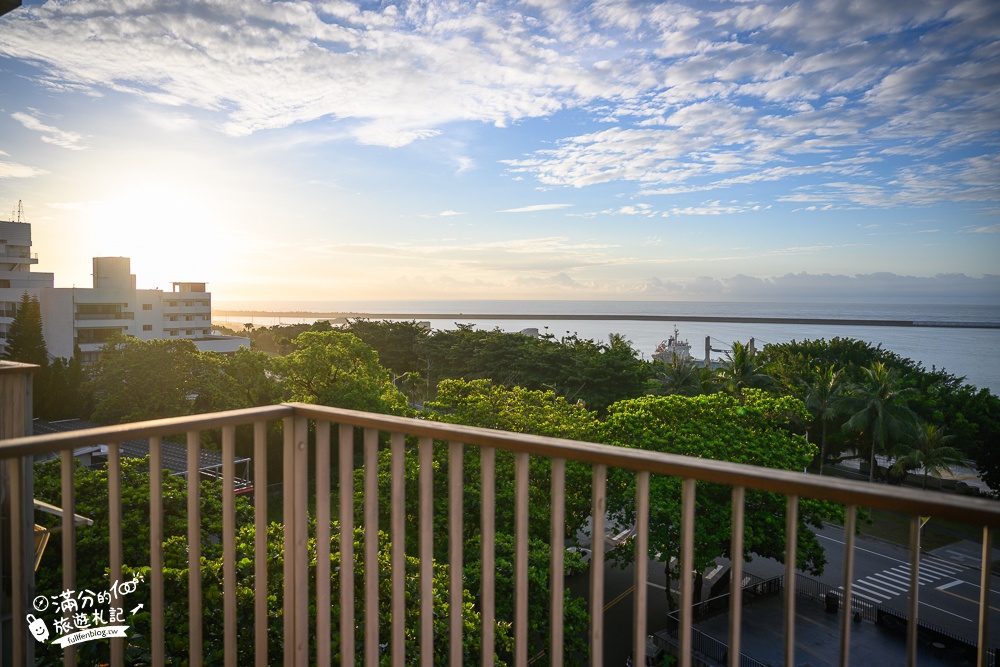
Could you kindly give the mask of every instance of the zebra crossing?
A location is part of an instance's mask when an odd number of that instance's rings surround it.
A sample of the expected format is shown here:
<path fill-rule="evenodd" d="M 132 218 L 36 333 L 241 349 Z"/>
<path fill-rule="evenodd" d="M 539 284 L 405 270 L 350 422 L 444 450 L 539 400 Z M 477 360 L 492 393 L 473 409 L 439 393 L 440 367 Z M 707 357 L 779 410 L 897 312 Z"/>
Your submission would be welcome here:
<path fill-rule="evenodd" d="M 876 604 L 881 604 L 896 597 L 908 594 L 910 578 L 910 565 L 906 563 L 855 580 L 852 584 L 852 595 Z M 961 567 L 931 556 L 923 556 L 920 561 L 918 575 L 919 585 L 933 584 L 943 579 L 954 579 L 957 574 L 962 571 Z M 837 591 L 842 592 L 842 585 Z"/>

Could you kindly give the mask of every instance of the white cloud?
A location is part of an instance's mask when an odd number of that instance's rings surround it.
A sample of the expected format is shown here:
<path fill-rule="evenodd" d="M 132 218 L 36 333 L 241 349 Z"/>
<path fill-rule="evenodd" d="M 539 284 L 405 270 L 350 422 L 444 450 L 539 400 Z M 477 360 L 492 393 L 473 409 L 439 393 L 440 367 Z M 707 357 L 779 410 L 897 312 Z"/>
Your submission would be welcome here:
<path fill-rule="evenodd" d="M 983 234 L 1000 233 L 1000 223 L 997 224 L 979 227 L 972 230 L 971 229 L 972 233 Z"/>
<path fill-rule="evenodd" d="M 220 130 L 237 137 L 304 123 L 324 126 L 307 134 L 310 141 L 349 138 L 359 144 L 398 147 L 445 136 L 463 121 L 508 128 L 526 120 L 573 113 L 573 136 L 545 135 L 519 158 L 504 160 L 512 179 L 532 177 L 545 186 L 582 188 L 611 183 L 629 184 L 648 196 L 732 189 L 766 182 L 780 185 L 784 202 L 813 197 L 807 205 L 839 207 L 923 205 L 939 201 L 996 202 L 1000 195 L 993 147 L 1000 132 L 1000 107 L 994 83 L 1000 75 L 1000 6 L 992 0 L 860 3 L 850 0 L 809 3 L 635 3 L 627 1 L 493 0 L 475 4 L 428 0 L 397 6 L 343 1 L 289 2 L 195 0 L 187 3 L 68 0 L 27 6 L 4 18 L 0 55 L 33 62 L 52 91 L 122 92 L 158 107 L 166 127 L 181 127 L 208 116 Z M 53 145 L 81 149 L 82 138 L 24 113 L 17 119 Z M 473 167 L 474 157 L 460 153 L 455 161 L 458 174 Z M 954 168 L 928 175 L 928 162 L 953 163 Z M 836 185 L 820 181 L 820 174 L 838 174 Z"/>
<path fill-rule="evenodd" d="M 884 273 L 846 275 L 842 274 L 813 274 L 803 272 L 766 277 L 737 275 L 726 278 L 700 277 L 688 280 L 649 278 L 634 290 L 648 296 L 658 296 L 671 299 L 744 300 L 865 299 L 882 299 L 890 301 L 935 301 L 963 303 L 996 303 L 1000 288 L 1000 275 L 989 275 L 977 278 L 961 274 L 941 274 L 923 277 Z"/>
<path fill-rule="evenodd" d="M 763 207 L 758 204 L 738 204 L 732 203 L 724 204 L 719 201 L 707 202 L 700 206 L 676 207 L 663 211 L 661 215 L 665 217 L 690 216 L 706 216 L 731 215 L 765 210 L 771 207 Z"/>
<path fill-rule="evenodd" d="M 82 138 L 79 134 L 62 130 L 56 127 L 43 123 L 36 117 L 28 113 L 16 112 L 10 115 L 15 120 L 22 124 L 27 129 L 41 133 L 43 142 L 72 150 L 82 150 L 86 147 L 81 145 Z"/>
<path fill-rule="evenodd" d="M 548 25 L 541 31 L 528 29 L 527 16 L 485 3 L 474 9 L 434 2 L 409 5 L 403 14 L 394 7 L 370 11 L 345 3 L 195 2 L 179 7 L 158 2 L 124 5 L 107 0 L 28 7 L 12 15 L 0 38 L 0 55 L 28 58 L 43 67 L 54 84 L 80 85 L 126 92 L 164 105 L 189 106 L 219 113 L 225 131 L 236 136 L 322 118 L 361 120 L 354 128 L 360 142 L 397 147 L 438 133 L 442 125 L 459 120 L 480 121 L 502 126 L 521 118 L 545 115 L 563 107 L 565 100 L 583 99 L 604 92 L 603 84 L 589 72 L 589 61 L 550 47 L 551 33 L 567 30 L 565 26 Z"/>
<path fill-rule="evenodd" d="M 573 204 L 540 204 L 538 205 L 531 205 L 522 207 L 500 210 L 499 213 L 515 213 L 538 212 L 544 211 L 565 209 L 573 206 Z"/>
<path fill-rule="evenodd" d="M 44 170 L 10 161 L 4 161 L 0 160 L 0 179 L 19 178 L 30 178 L 40 176 L 48 173 Z"/>

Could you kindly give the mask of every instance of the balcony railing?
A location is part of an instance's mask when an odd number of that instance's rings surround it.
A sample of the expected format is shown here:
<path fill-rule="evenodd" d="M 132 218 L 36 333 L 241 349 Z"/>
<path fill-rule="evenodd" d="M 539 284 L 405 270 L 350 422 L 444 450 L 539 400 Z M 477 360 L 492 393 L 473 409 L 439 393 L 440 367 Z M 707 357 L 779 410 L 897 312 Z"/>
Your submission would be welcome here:
<path fill-rule="evenodd" d="M 0 461 L 9 463 L 12 512 L 12 575 L 15 582 L 30 582 L 30 505 L 26 505 L 33 457 L 56 453 L 62 456 L 63 586 L 73 590 L 75 569 L 72 460 L 74 448 L 108 445 L 110 580 L 123 580 L 119 442 L 149 438 L 152 471 L 160 469 L 162 439 L 180 434 L 186 440 L 189 470 L 197 467 L 202 432 L 220 430 L 223 459 L 223 618 L 203 618 L 200 518 L 198 475 L 188 475 L 189 626 L 182 640 L 190 646 L 190 665 L 204 664 L 203 629 L 206 622 L 223 625 L 225 664 L 237 665 L 237 633 L 253 633 L 256 665 L 267 665 L 269 648 L 266 526 L 268 429 L 281 424 L 282 440 L 284 550 L 282 655 L 286 665 L 330 664 L 332 647 L 309 628 L 339 628 L 341 665 L 378 665 L 387 653 L 393 664 L 435 665 L 432 577 L 433 446 L 448 443 L 448 483 L 450 578 L 448 610 L 463 610 L 462 562 L 463 458 L 469 447 L 480 453 L 482 484 L 482 580 L 480 596 L 482 665 L 493 665 L 495 633 L 495 455 L 502 449 L 513 453 L 515 464 L 514 665 L 528 665 L 528 461 L 537 456 L 551 460 L 551 544 L 564 543 L 566 462 L 577 461 L 592 467 L 592 535 L 603 535 L 608 468 L 627 470 L 636 477 L 635 580 L 632 647 L 635 655 L 644 655 L 650 626 L 647 616 L 648 517 L 650 475 L 682 478 L 681 572 L 693 560 L 696 480 L 732 487 L 732 553 L 742 553 L 745 491 L 754 489 L 781 494 L 787 499 L 783 623 L 784 665 L 795 664 L 797 508 L 801 497 L 841 503 L 846 508 L 842 608 L 851 609 L 855 526 L 858 506 L 912 515 L 910 605 L 907 647 L 910 665 L 916 662 L 920 516 L 934 516 L 982 528 L 983 541 L 978 665 L 988 665 L 986 641 L 992 532 L 1000 523 L 1000 504 L 990 501 L 617 447 L 300 404 L 281 405 L 99 428 L 71 433 L 14 438 L 0 443 Z M 237 617 L 234 487 L 234 452 L 237 426 L 253 428 L 255 524 L 253 621 Z M 363 599 L 355 600 L 355 435 L 362 441 L 363 459 L 356 472 L 364 479 L 362 535 L 379 534 L 378 452 L 388 449 L 391 465 L 390 512 L 391 623 L 379 626 L 378 540 L 363 540 Z M 158 483 L 150 484 L 149 545 L 152 665 L 165 664 L 165 643 L 177 629 L 164 624 L 163 503 Z M 605 558 L 603 540 L 594 539 L 590 568 L 590 665 L 603 665 Z M 404 500 L 404 459 L 419 462 L 419 554 L 419 572 L 406 574 Z M 551 549 L 551 634 L 545 663 L 563 665 L 564 551 Z M 33 592 L 25 585 L 12 601 L 14 665 L 26 664 L 33 646 L 27 619 Z M 681 667 L 693 665 L 692 607 L 693 579 L 681 576 L 677 639 Z M 729 596 L 729 666 L 740 665 L 742 598 L 738 585 Z M 404 589 L 407 577 L 419 579 L 419 641 L 407 644 Z M 331 498 L 338 498 L 342 548 L 339 572 L 330 572 Z M 449 614 L 449 665 L 463 664 L 462 611 Z M 840 665 L 848 665 L 852 625 L 849 613 L 840 613 Z M 128 637 L 111 639 L 111 665 L 123 665 Z M 315 580 L 310 580 L 309 543 L 316 540 Z M 743 581 L 741 558 L 732 560 L 732 582 Z M 334 486 L 329 475 L 332 460 L 339 461 L 339 480 Z M 331 599 L 331 576 L 340 577 L 339 599 Z M 364 624 L 363 645 L 355 646 L 355 624 Z M 77 664 L 74 652 L 66 651 L 66 664 Z M 309 507 L 315 507 L 315 523 L 308 522 Z"/>
<path fill-rule="evenodd" d="M 79 312 L 74 315 L 75 320 L 79 321 L 120 320 L 133 320 L 135 316 L 134 312 L 125 311 L 119 312 L 97 313 L 83 312 Z"/>

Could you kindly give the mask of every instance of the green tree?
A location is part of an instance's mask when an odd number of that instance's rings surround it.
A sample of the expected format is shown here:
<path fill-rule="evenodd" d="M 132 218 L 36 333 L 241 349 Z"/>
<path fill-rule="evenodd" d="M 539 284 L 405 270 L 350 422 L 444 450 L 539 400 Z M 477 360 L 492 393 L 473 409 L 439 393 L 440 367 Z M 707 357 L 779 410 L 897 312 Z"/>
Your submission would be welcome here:
<path fill-rule="evenodd" d="M 402 321 L 352 319 L 344 330 L 355 335 L 378 352 L 380 363 L 397 376 L 426 371 L 426 359 L 421 356 L 422 347 L 430 335 L 429 330 L 415 321 L 401 322 Z"/>
<path fill-rule="evenodd" d="M 749 387 L 743 391 L 743 404 L 721 393 L 694 397 L 671 396 L 661 397 L 648 396 L 613 404 L 603 425 L 603 441 L 621 446 L 749 464 L 787 470 L 803 470 L 816 454 L 816 448 L 801 435 L 793 433 L 809 416 L 800 400 L 789 397 L 775 397 Z M 695 554 L 694 571 L 699 583 L 702 572 L 719 557 L 751 559 L 753 555 L 784 561 L 784 500 L 780 495 L 747 490 L 744 554 L 731 554 L 731 489 L 717 484 L 698 483 L 696 499 Z M 650 484 L 649 549 L 665 564 L 669 579 L 671 558 L 679 561 L 681 504 L 680 493 L 681 479 L 654 475 Z M 824 519 L 837 516 L 838 507 L 802 498 L 799 510 L 797 568 L 819 574 L 826 562 L 824 552 L 810 526 L 819 527 Z M 608 513 L 622 525 L 635 525 L 635 474 L 613 468 L 608 475 Z M 635 549 L 623 548 L 611 552 L 621 565 L 633 561 Z"/>
<path fill-rule="evenodd" d="M 40 369 L 35 375 L 34 408 L 34 416 L 41 419 L 54 420 L 77 418 L 88 419 L 93 411 L 93 405 L 90 392 L 86 386 L 87 374 L 82 362 L 82 356 L 78 349 L 73 357 L 68 360 L 61 358 L 56 358 L 45 368 Z"/>
<path fill-rule="evenodd" d="M 504 387 L 485 380 L 446 380 L 440 384 L 436 401 L 427 404 L 427 417 L 434 420 L 513 432 L 594 441 L 600 428 L 595 414 L 553 392 Z M 529 653 L 533 655 L 547 648 L 549 633 L 550 548 L 566 549 L 565 539 L 573 539 L 591 512 L 591 472 L 589 466 L 569 461 L 566 466 L 565 521 L 559 528 L 563 539 L 556 545 L 551 545 L 551 460 L 532 456 L 529 460 L 528 518 L 530 571 L 529 602 Z M 493 505 L 496 529 L 496 592 L 497 618 L 513 622 L 514 581 L 513 576 L 515 489 L 515 456 L 508 451 L 495 451 L 495 501 Z M 463 459 L 463 535 L 466 582 L 477 591 L 482 567 L 480 550 L 482 499 L 481 449 L 467 447 Z M 588 620 L 584 601 L 567 592 L 564 602 L 565 647 L 569 664 L 586 654 L 584 639 Z M 435 498 L 447 498 L 449 465 L 448 445 L 437 444 L 434 453 Z M 419 516 L 416 481 L 420 471 L 413 456 L 406 461 L 408 522 L 415 525 Z M 435 503 L 434 529 L 436 557 L 444 558 L 447 553 L 447 503 Z M 389 452 L 382 452 L 380 482 L 384 493 L 388 493 Z M 565 558 L 569 569 L 583 564 L 568 551 Z M 388 522 L 389 507 L 383 507 L 382 521 Z M 416 549 L 416 534 L 412 535 L 410 548 Z"/>
<path fill-rule="evenodd" d="M 101 585 L 108 566 L 108 475 L 106 466 L 93 470 L 84 467 L 74 458 L 74 473 L 75 513 L 94 520 L 94 525 L 77 528 L 77 585 Z M 149 493 L 150 473 L 147 459 L 121 458 L 122 509 L 135 521 L 122 521 L 130 529 L 123 531 L 123 563 L 137 565 L 148 561 L 149 543 Z M 163 520 L 164 540 L 187 537 L 187 480 L 161 469 L 164 505 Z M 200 483 L 202 532 L 206 537 L 203 543 L 203 554 L 209 557 L 221 552 L 221 544 L 207 536 L 220 536 L 222 531 L 222 486 L 220 480 L 205 480 Z M 58 458 L 35 465 L 35 497 L 57 505 L 61 504 L 61 466 Z M 38 587 L 58 588 L 61 584 L 60 532 L 54 532 L 46 551 L 44 574 L 40 576 Z M 252 523 L 253 509 L 243 496 L 236 498 L 237 523 Z M 55 577 L 50 582 L 43 577 Z"/>
<path fill-rule="evenodd" d="M 232 354 L 221 358 L 222 370 L 232 381 L 231 386 L 234 391 L 233 398 L 236 407 L 256 407 L 276 404 L 284 401 L 284 390 L 274 373 L 274 363 L 271 357 L 260 351 L 241 348 Z"/>
<path fill-rule="evenodd" d="M 966 387 L 952 393 L 948 415 L 949 432 L 957 437 L 955 441 L 967 443 L 967 452 L 975 461 L 985 483 L 995 490 L 994 495 L 1000 494 L 1000 399 L 986 389 L 976 390 L 971 387 Z"/>
<path fill-rule="evenodd" d="M 650 364 L 640 360 L 630 341 L 618 334 L 610 334 L 608 344 L 602 344 L 587 340 L 571 340 L 571 349 L 574 359 L 574 372 L 569 378 L 571 386 L 577 386 L 576 393 L 569 395 L 583 401 L 588 408 L 602 414 L 615 402 L 645 395 L 650 377 Z"/>
<path fill-rule="evenodd" d="M 963 453 L 949 444 L 955 440 L 954 436 L 946 433 L 943 427 L 925 423 L 918 425 L 915 437 L 911 444 L 901 446 L 897 451 L 898 456 L 892 467 L 892 471 L 898 475 L 903 476 L 911 470 L 922 469 L 923 489 L 927 487 L 928 476 L 941 477 L 942 470 L 950 472 L 952 465 L 961 465 L 964 461 Z"/>
<path fill-rule="evenodd" d="M 296 349 L 285 356 L 274 360 L 275 369 L 288 396 L 294 401 L 387 414 L 403 414 L 406 409 L 406 399 L 392 383 L 388 371 L 380 365 L 377 352 L 353 334 L 331 331 L 306 331 L 295 339 Z"/>
<path fill-rule="evenodd" d="M 192 341 L 183 339 L 143 341 L 129 336 L 115 335 L 106 342 L 100 359 L 92 366 L 89 387 L 95 400 L 94 420 L 103 423 L 122 423 L 224 410 L 239 406 L 235 381 L 223 372 L 221 355 L 199 352 Z"/>
<path fill-rule="evenodd" d="M 471 325 L 458 325 L 457 330 L 437 331 L 424 342 L 422 352 L 429 361 L 431 385 L 445 379 L 488 379 L 496 384 L 512 387 L 518 386 L 533 390 L 550 390 L 572 402 L 582 401 L 589 409 L 602 413 L 613 401 L 644 395 L 650 378 L 649 364 L 639 359 L 631 344 L 620 335 L 611 334 L 607 344 L 568 335 L 559 340 L 550 335 L 537 337 L 516 333 L 477 330 Z"/>
<path fill-rule="evenodd" d="M 76 527 L 76 590 L 108 591 L 109 547 L 108 475 L 106 466 L 96 470 L 86 469 L 74 458 L 74 483 L 75 513 L 91 519 L 94 525 Z M 150 505 L 149 500 L 150 473 L 147 460 L 123 458 L 121 462 L 121 488 L 122 524 L 128 528 L 122 531 L 123 564 L 132 567 L 148 566 L 150 537 L 149 528 Z M 187 481 L 179 476 L 160 470 L 163 493 L 163 533 L 166 544 L 186 545 L 187 525 Z M 222 533 L 222 485 L 220 480 L 207 480 L 200 483 L 201 507 L 202 553 L 206 559 L 220 558 L 222 548 L 219 538 Z M 36 574 L 36 589 L 53 595 L 62 590 L 61 532 L 54 531 Z M 58 458 L 35 465 L 34 496 L 61 507 L 61 465 Z M 87 642 L 80 645 L 81 657 L 88 664 L 96 664 L 106 658 L 107 644 L 102 642 Z M 253 524 L 253 511 L 246 498 L 236 497 L 236 518 L 238 526 Z M 57 527 L 59 518 L 39 514 L 39 522 L 49 527 Z M 52 658 L 61 665 L 61 651 Z M 185 553 L 178 557 L 186 564 Z"/>
<path fill-rule="evenodd" d="M 653 378 L 662 394 L 669 395 L 695 396 L 706 393 L 712 378 L 711 369 L 699 363 L 690 357 L 675 357 L 665 362 L 658 361 L 653 363 Z"/>
<path fill-rule="evenodd" d="M 913 363 L 878 345 L 874 346 L 865 341 L 849 338 L 835 337 L 828 341 L 824 339 L 797 341 L 793 340 L 788 343 L 766 345 L 760 353 L 761 361 L 767 373 L 777 380 L 781 389 L 792 390 L 799 379 L 808 376 L 815 367 L 825 368 L 831 366 L 842 369 L 843 381 L 849 384 L 861 382 L 864 378 L 863 369 L 876 362 L 881 362 L 900 373 Z"/>
<path fill-rule="evenodd" d="M 841 379 L 841 371 L 831 365 L 824 367 L 814 367 L 809 375 L 800 380 L 803 402 L 811 414 L 813 423 L 819 422 L 821 433 L 819 463 L 819 474 L 822 475 L 827 454 L 828 432 L 828 424 L 843 415 L 846 397 L 846 386 Z"/>
<path fill-rule="evenodd" d="M 751 388 L 766 388 L 772 384 L 772 380 L 765 371 L 763 365 L 750 345 L 735 341 L 732 345 L 731 350 L 726 352 L 726 358 L 718 372 L 719 381 L 726 392 L 736 397 L 742 402 L 745 390 Z"/>
<path fill-rule="evenodd" d="M 6 344 L 3 350 L 2 359 L 38 365 L 44 368 L 49 364 L 47 349 L 43 333 L 43 325 L 39 302 L 37 296 L 24 292 L 19 303 L 16 314 L 9 329 Z"/>
<path fill-rule="evenodd" d="M 50 392 L 49 386 L 53 378 L 43 333 L 43 325 L 38 297 L 24 292 L 19 303 L 4 346 L 0 358 L 23 363 L 34 364 L 40 367 L 33 377 L 32 411 L 35 416 L 47 416 L 47 398 Z M 62 378 L 55 378 L 57 382 Z"/>
<path fill-rule="evenodd" d="M 254 664 L 254 526 L 240 526 L 236 536 L 237 590 L 237 664 Z M 275 522 L 267 526 L 268 592 L 268 664 L 281 664 L 283 660 L 283 573 L 284 546 L 283 527 Z M 223 665 L 224 625 L 210 619 L 223 619 L 223 558 L 202 558 L 203 648 L 206 665 Z M 165 628 L 186 628 L 189 619 L 188 600 L 188 573 L 183 541 L 168 543 L 164 573 L 166 596 Z M 333 606 L 331 626 L 324 631 L 316 626 L 315 606 L 310 604 L 309 633 L 311 653 L 319 640 L 330 643 L 332 663 L 341 664 L 342 643 L 339 628 L 339 608 L 342 534 L 338 523 L 331 523 L 330 556 L 330 599 Z M 419 559 L 405 555 L 404 599 L 405 665 L 419 665 L 420 599 Z M 432 567 L 432 579 L 434 664 L 447 664 L 449 649 L 449 566 L 435 561 Z M 391 543 L 385 533 L 379 531 L 377 620 L 382 638 L 387 637 L 391 621 Z M 463 589 L 463 664 L 479 663 L 481 648 L 481 618 L 468 587 Z M 364 530 L 355 527 L 353 535 L 354 598 L 357 605 L 363 604 L 365 592 Z M 364 665 L 364 635 L 367 620 L 359 606 L 355 613 L 355 665 Z M 307 545 L 309 593 L 311 599 L 316 593 L 317 542 L 312 538 Z M 168 645 L 168 659 L 185 665 L 188 651 L 186 637 L 176 635 Z M 495 625 L 496 644 L 500 652 L 509 652 L 512 642 L 508 625 L 501 622 Z M 148 645 L 150 622 L 147 614 L 140 614 L 134 627 L 140 647 Z M 390 646 L 386 645 L 379 662 L 388 665 Z M 315 524 L 310 517 L 309 532 L 314 534 Z M 138 574 L 148 575 L 148 568 L 136 570 Z M 499 659 L 497 665 L 507 664 Z"/>
<path fill-rule="evenodd" d="M 964 379 L 933 367 L 928 370 L 918 363 L 877 346 L 854 339 L 836 337 L 828 341 L 824 339 L 766 345 L 762 352 L 767 372 L 777 380 L 780 391 L 796 393 L 798 380 L 809 375 L 811 368 L 835 366 L 841 370 L 841 381 L 850 387 L 865 383 L 867 376 L 865 370 L 880 362 L 895 375 L 898 387 L 906 390 L 906 406 L 925 423 L 947 424 L 949 434 L 955 436 L 955 448 L 964 450 L 968 457 L 975 460 L 984 482 L 994 489 L 1000 488 L 1000 398 L 986 389 L 979 389 L 965 383 Z M 837 428 L 839 417 L 832 422 L 828 438 L 828 451 L 841 451 L 855 446 L 850 432 Z"/>
<path fill-rule="evenodd" d="M 162 478 L 163 507 L 166 651 L 168 664 L 184 664 L 187 659 L 189 638 L 186 631 L 188 619 L 187 482 L 179 476 L 164 474 Z M 89 470 L 76 463 L 75 472 L 76 513 L 94 520 L 94 525 L 76 528 L 77 590 L 107 591 L 109 566 L 107 482 L 107 469 Z M 204 653 L 206 665 L 223 665 L 223 624 L 212 620 L 223 618 L 222 485 L 218 480 L 201 482 L 202 585 Z M 122 523 L 130 528 L 123 532 L 123 559 L 126 579 L 136 574 L 145 581 L 129 599 L 130 604 L 142 603 L 149 611 L 149 483 L 148 460 L 121 460 Z M 238 664 L 253 664 L 254 562 L 253 509 L 243 497 L 236 497 L 236 533 Z M 271 522 L 267 530 L 269 664 L 280 664 L 283 658 L 283 565 L 284 543 L 282 527 Z M 435 665 L 447 662 L 448 638 L 448 566 L 437 563 L 433 566 Z M 406 576 L 406 639 L 408 664 L 416 664 L 419 626 L 419 577 Z M 60 532 L 55 532 L 38 571 L 37 591 L 62 591 Z M 463 590 L 464 663 L 478 662 L 481 620 L 468 590 Z M 390 627 L 390 544 L 385 534 L 378 534 L 380 583 L 378 606 L 380 627 Z M 129 661 L 142 665 L 149 661 L 151 616 L 147 610 L 130 617 L 134 625 L 129 638 Z M 35 497 L 57 504 L 61 504 L 61 478 L 58 460 L 36 465 Z M 364 600 L 364 531 L 357 527 L 354 531 L 355 600 Z M 331 523 L 331 599 L 335 605 L 339 599 L 340 525 Z M 78 646 L 82 664 L 108 662 L 106 642 L 86 642 Z M 62 655 L 54 647 L 38 645 L 40 663 L 62 664 Z M 316 544 L 314 539 L 308 542 L 310 596 L 315 594 Z M 509 653 L 511 640 L 508 626 L 498 623 L 496 630 L 498 648 Z M 335 623 L 325 634 L 336 662 L 339 658 L 339 626 Z M 363 646 L 364 620 L 360 613 L 356 627 L 356 647 Z M 409 556 L 405 562 L 408 573 L 419 572 L 419 561 Z M 319 636 L 314 617 L 310 619 L 310 636 L 314 642 Z M 310 534 L 316 527 L 310 518 Z M 334 607 L 334 620 L 340 608 Z"/>
<path fill-rule="evenodd" d="M 433 420 L 512 432 L 588 441 L 594 441 L 598 436 L 599 423 L 595 414 L 579 404 L 571 403 L 551 391 L 533 391 L 518 387 L 508 388 L 496 385 L 487 380 L 464 381 L 450 380 L 440 383 L 436 400 L 426 405 L 426 416 Z M 551 461 L 532 457 L 529 483 L 532 501 L 529 511 L 529 529 L 534 537 L 547 541 L 549 537 L 549 513 L 551 505 Z M 590 510 L 590 472 L 587 466 L 571 464 L 567 466 L 566 537 L 572 537 L 586 520 Z M 497 451 L 497 498 L 496 507 L 498 524 L 514 525 L 514 456 L 507 451 Z M 466 493 L 470 510 L 468 525 L 473 533 L 478 532 L 479 476 L 478 452 L 469 451 L 466 475 Z"/>
<path fill-rule="evenodd" d="M 913 427 L 916 417 L 906 404 L 906 398 L 913 390 L 899 387 L 895 374 L 882 362 L 874 362 L 870 367 L 862 369 L 865 379 L 853 387 L 852 395 L 847 404 L 851 416 L 844 425 L 844 429 L 866 438 L 869 449 L 868 455 L 869 465 L 869 481 L 873 481 L 875 469 L 877 465 L 876 457 L 877 453 L 887 451 L 893 440 L 900 437 Z"/>

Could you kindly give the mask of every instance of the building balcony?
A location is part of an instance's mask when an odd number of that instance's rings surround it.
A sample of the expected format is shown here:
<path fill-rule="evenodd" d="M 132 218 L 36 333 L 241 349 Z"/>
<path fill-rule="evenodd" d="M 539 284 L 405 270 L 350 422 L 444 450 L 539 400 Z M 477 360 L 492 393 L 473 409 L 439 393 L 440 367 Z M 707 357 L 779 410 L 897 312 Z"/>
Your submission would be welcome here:
<path fill-rule="evenodd" d="M 194 313 L 211 312 L 211 305 L 210 301 L 182 301 L 165 301 L 163 307 L 165 313 L 184 313 L 189 314 Z"/>
<path fill-rule="evenodd" d="M 74 313 L 74 320 L 77 322 L 86 322 L 86 326 L 93 327 L 105 322 L 111 324 L 118 321 L 125 320 L 134 320 L 135 316 L 134 312 L 125 311 L 114 313 Z"/>
<path fill-rule="evenodd" d="M 0 261 L 15 261 L 19 263 L 23 263 L 38 264 L 38 253 L 33 253 L 25 251 L 12 251 L 8 250 L 6 253 L 0 254 Z"/>
<path fill-rule="evenodd" d="M 539 461 L 551 478 L 551 544 L 564 544 L 568 464 L 589 469 L 592 535 L 604 535 L 609 470 L 619 470 L 634 479 L 637 522 L 626 545 L 636 550 L 629 637 L 635 653 L 644 654 L 654 632 L 668 627 L 668 619 L 648 617 L 649 487 L 651 475 L 681 479 L 681 522 L 678 533 L 681 573 L 693 559 L 696 496 L 705 482 L 731 489 L 732 551 L 741 554 L 748 492 L 761 491 L 782 495 L 786 509 L 785 565 L 779 616 L 772 620 L 780 632 L 785 665 L 803 664 L 796 656 L 796 608 L 804 604 L 794 565 L 799 498 L 822 499 L 845 507 L 843 586 L 836 591 L 839 633 L 829 652 L 833 664 L 847 665 L 855 623 L 850 612 L 859 609 L 853 593 L 854 529 L 859 507 L 888 510 L 911 515 L 910 614 L 903 619 L 907 664 L 915 664 L 923 637 L 918 613 L 921 517 L 933 516 L 976 527 L 987 548 L 1000 521 L 1000 504 L 992 501 L 653 452 L 301 404 L 280 405 L 31 437 L 14 437 L 0 443 L 0 459 L 10 473 L 9 493 L 12 521 L 12 580 L 22 585 L 12 602 L 13 665 L 28 664 L 35 645 L 27 615 L 32 613 L 30 477 L 35 456 L 61 455 L 64 494 L 62 513 L 64 588 L 74 589 L 75 533 L 71 455 L 75 448 L 107 446 L 110 581 L 124 581 L 123 567 L 149 566 L 151 664 L 164 665 L 167 646 L 186 645 L 191 664 L 250 664 L 238 656 L 238 646 L 251 636 L 256 665 L 272 664 L 277 650 L 285 665 L 339 664 L 470 664 L 462 644 L 469 604 L 463 605 L 463 486 L 473 472 L 481 481 L 481 570 L 473 608 L 480 618 L 474 664 L 493 665 L 496 636 L 496 512 L 498 455 L 508 451 L 513 459 L 513 581 L 512 665 L 563 664 L 564 549 L 551 549 L 549 641 L 544 656 L 528 656 L 529 633 L 535 619 L 529 618 L 529 480 Z M 150 489 L 148 564 L 122 562 L 123 531 L 146 529 L 122 523 L 120 443 L 148 438 L 151 470 L 161 469 L 163 440 L 177 435 L 186 444 L 190 470 L 196 467 L 204 434 L 221 434 L 222 469 L 222 613 L 206 617 L 204 612 L 201 519 L 197 476 L 188 475 L 188 570 L 187 627 L 165 625 L 163 505 L 155 482 Z M 745 597 L 739 585 L 728 596 L 727 658 L 705 663 L 705 645 L 695 629 L 694 578 L 681 577 L 679 610 L 670 626 L 670 641 L 682 667 L 698 664 L 758 664 L 741 659 Z M 255 526 L 252 558 L 237 560 L 234 467 L 237 431 L 252 435 Z M 268 461 L 282 462 L 283 568 L 279 575 L 281 619 L 268 615 L 269 578 L 266 522 Z M 589 568 L 589 665 L 604 666 L 604 635 L 619 631 L 622 613 L 605 617 L 606 545 L 594 539 Z M 449 563 L 447 590 L 432 588 L 436 567 L 432 541 L 435 504 L 446 504 Z M 977 664 L 989 665 L 993 655 L 986 649 L 990 582 L 990 549 L 983 548 Z M 130 637 L 110 638 L 111 665 L 124 665 Z M 238 610 L 236 592 L 241 586 L 253 588 L 253 610 Z M 331 526 L 341 531 L 339 568 L 331 568 Z M 419 496 L 417 517 L 406 516 L 406 489 Z M 374 537 L 382 529 L 391 545 L 386 557 Z M 732 581 L 744 581 L 740 559 L 734 559 Z M 416 529 L 418 546 L 410 554 L 405 536 Z M 223 637 L 220 646 L 206 642 L 207 629 Z M 268 434 L 281 457 L 268 456 Z M 417 627 L 406 627 L 405 618 L 418 618 Z M 66 664 L 75 664 L 75 654 L 66 652 Z M 440 608 L 461 611 L 438 617 Z M 446 464 L 432 458 L 443 450 Z M 408 475 L 406 462 L 419 472 Z"/>

